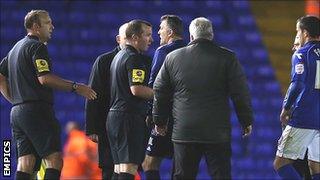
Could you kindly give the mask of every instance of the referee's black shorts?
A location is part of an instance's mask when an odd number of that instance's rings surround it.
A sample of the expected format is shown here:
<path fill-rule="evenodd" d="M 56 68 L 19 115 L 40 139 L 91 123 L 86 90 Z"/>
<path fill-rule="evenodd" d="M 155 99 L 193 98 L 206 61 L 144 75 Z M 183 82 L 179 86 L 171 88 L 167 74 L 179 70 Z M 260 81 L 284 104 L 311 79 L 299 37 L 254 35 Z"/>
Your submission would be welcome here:
<path fill-rule="evenodd" d="M 143 162 L 145 155 L 145 145 L 146 133 L 147 129 L 144 116 L 131 113 L 127 113 L 118 111 L 111 111 L 108 113 L 107 126 L 107 131 L 114 163 L 114 164 L 127 163 L 140 164 Z"/>
<path fill-rule="evenodd" d="M 25 156 L 23 155 L 33 154 L 37 157 L 43 158 L 55 152 L 61 152 L 60 127 L 59 123 L 55 117 L 54 113 L 53 106 L 47 103 L 43 102 L 27 102 L 29 103 L 20 104 L 12 107 L 10 116 L 11 120 L 12 131 L 13 137 L 17 145 L 18 157 Z"/>

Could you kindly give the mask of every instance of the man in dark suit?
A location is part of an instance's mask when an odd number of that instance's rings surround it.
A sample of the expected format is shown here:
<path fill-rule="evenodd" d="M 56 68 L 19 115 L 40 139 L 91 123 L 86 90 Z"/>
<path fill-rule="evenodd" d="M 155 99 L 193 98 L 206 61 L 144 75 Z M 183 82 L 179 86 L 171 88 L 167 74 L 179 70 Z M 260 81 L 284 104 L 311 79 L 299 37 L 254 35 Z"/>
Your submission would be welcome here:
<path fill-rule="evenodd" d="M 219 46 L 212 42 L 213 36 L 212 24 L 208 19 L 201 17 L 193 20 L 189 27 L 191 41 L 188 46 L 174 51 L 167 55 L 166 59 L 158 75 L 154 84 L 154 101 L 153 116 L 156 127 L 156 131 L 163 136 L 166 132 L 166 124 L 172 107 L 172 113 L 174 121 L 172 139 L 174 146 L 174 155 L 175 165 L 174 179 L 195 179 L 198 171 L 198 166 L 202 156 L 205 156 L 208 167 L 209 173 L 213 179 L 231 179 L 231 129 L 229 99 L 230 97 L 235 107 L 236 113 L 242 128 L 244 137 L 250 135 L 252 130 L 253 115 L 250 95 L 246 81 L 245 75 L 233 52 Z M 168 105 L 173 99 L 173 106 Z"/>
<path fill-rule="evenodd" d="M 110 147 L 106 131 L 106 124 L 107 114 L 109 109 L 110 93 L 110 66 L 112 61 L 114 57 L 120 50 L 125 44 L 125 31 L 128 23 L 124 23 L 119 29 L 119 33 L 116 37 L 116 40 L 119 45 L 113 50 L 109 52 L 103 54 L 98 57 L 94 63 L 91 72 L 89 80 L 89 85 L 97 92 L 98 96 L 96 100 L 91 101 L 87 100 L 85 105 L 86 119 L 86 133 L 90 139 L 94 142 L 98 143 L 99 166 L 102 170 L 102 178 L 105 180 L 111 180 L 112 175 L 114 170 L 114 166 L 113 161 L 111 154 Z"/>

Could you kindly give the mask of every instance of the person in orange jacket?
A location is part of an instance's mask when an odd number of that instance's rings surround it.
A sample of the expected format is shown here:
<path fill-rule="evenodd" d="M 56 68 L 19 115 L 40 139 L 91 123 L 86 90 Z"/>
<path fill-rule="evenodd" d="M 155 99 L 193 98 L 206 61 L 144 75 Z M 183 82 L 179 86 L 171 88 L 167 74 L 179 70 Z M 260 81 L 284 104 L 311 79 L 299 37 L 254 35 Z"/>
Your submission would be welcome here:
<path fill-rule="evenodd" d="M 67 122 L 66 129 L 65 129 L 68 136 L 66 143 L 63 150 L 63 159 L 64 163 L 61 175 L 61 180 L 68 179 L 101 179 L 101 170 L 98 166 L 97 159 L 97 144 L 93 142 L 86 136 L 84 131 L 82 131 L 77 123 L 73 121 Z"/>

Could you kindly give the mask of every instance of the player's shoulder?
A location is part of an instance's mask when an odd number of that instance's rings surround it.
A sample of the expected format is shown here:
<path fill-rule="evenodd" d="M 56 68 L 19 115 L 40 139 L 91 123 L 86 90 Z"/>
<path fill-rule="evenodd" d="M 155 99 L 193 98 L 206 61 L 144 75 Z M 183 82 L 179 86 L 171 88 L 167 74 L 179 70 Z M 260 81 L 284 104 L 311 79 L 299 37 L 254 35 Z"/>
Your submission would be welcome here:
<path fill-rule="evenodd" d="M 320 48 L 320 41 L 313 41 L 315 42 L 310 42 L 300 48 L 295 52 L 298 53 L 302 53 L 302 54 L 311 52 L 312 51 L 315 49 Z"/>
<path fill-rule="evenodd" d="M 27 47 L 26 48 L 30 47 L 34 49 L 37 49 L 41 47 L 42 48 L 47 48 L 47 46 L 42 42 L 41 42 L 38 40 L 34 38 L 31 38 L 27 36 L 26 37 L 20 40 L 17 44 L 19 44 L 23 47 Z"/>
<path fill-rule="evenodd" d="M 28 41 L 26 41 L 28 42 L 24 44 L 27 46 L 28 48 L 28 46 L 36 50 L 36 49 L 40 48 L 44 48 L 47 49 L 47 46 L 43 43 L 42 42 L 31 39 Z"/>
<path fill-rule="evenodd" d="M 165 45 L 159 46 L 156 50 L 155 52 L 160 53 L 165 53 L 167 50 L 168 49 L 168 45 L 167 44 Z"/>
<path fill-rule="evenodd" d="M 168 53 L 172 51 L 186 46 L 186 45 L 183 40 L 177 40 L 179 41 L 175 41 L 161 46 L 156 49 L 159 51 L 163 51 L 167 53 Z"/>
<path fill-rule="evenodd" d="M 300 48 L 294 52 L 292 59 L 295 61 L 303 61 L 303 59 L 304 59 L 309 55 L 307 55 L 309 51 L 310 53 L 310 48 L 308 47 L 302 47 Z"/>

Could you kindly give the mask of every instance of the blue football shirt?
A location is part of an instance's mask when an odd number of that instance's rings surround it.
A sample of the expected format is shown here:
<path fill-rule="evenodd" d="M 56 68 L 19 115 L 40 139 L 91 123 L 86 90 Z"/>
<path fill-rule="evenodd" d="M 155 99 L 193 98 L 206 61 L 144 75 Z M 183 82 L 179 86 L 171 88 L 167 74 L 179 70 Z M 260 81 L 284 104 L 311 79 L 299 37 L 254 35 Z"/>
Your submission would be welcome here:
<path fill-rule="evenodd" d="M 288 124 L 294 127 L 312 129 L 320 129 L 320 75 L 320 41 L 309 41 L 302 47 L 293 54 L 292 60 L 291 84 L 288 91 L 286 99 L 284 102 L 284 107 L 287 109 L 292 108 L 292 114 L 291 119 Z"/>

